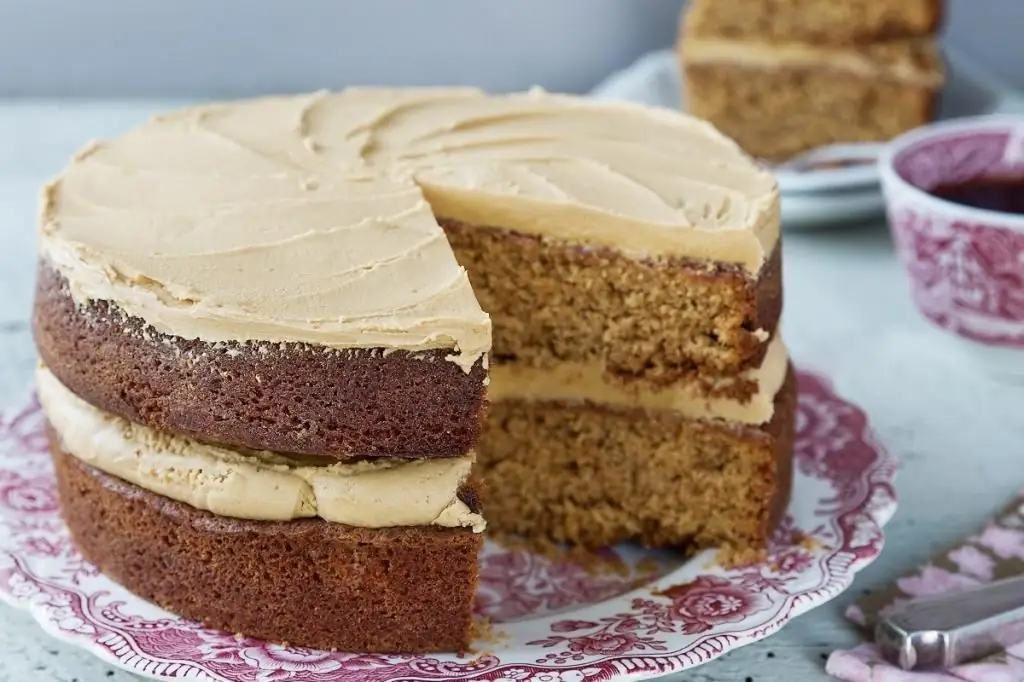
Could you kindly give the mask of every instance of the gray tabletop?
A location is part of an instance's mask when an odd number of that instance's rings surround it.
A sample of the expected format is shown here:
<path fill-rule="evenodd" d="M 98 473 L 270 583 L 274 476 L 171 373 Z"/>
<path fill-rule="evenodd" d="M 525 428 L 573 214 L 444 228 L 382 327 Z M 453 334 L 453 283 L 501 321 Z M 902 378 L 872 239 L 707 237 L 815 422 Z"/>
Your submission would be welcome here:
<path fill-rule="evenodd" d="M 824 679 L 824 656 L 833 649 L 857 644 L 860 636 L 842 619 L 843 608 L 859 595 L 928 560 L 931 555 L 968 534 L 1024 484 L 1019 464 L 1024 434 L 1024 387 L 983 373 L 955 341 L 926 324 L 913 309 L 883 221 L 785 234 L 785 306 L 783 332 L 797 364 L 829 374 L 839 392 L 861 406 L 868 414 L 879 439 L 900 460 L 900 510 L 886 530 L 887 546 L 881 558 L 859 576 L 853 588 L 832 602 L 797 619 L 778 634 L 679 677 L 688 680 L 743 680 L 749 676 L 759 682 Z M 151 111 L 169 107 L 166 101 L 59 104 L 36 101 L 0 106 L 0 405 L 24 397 L 35 361 L 27 322 L 34 267 L 35 198 L 39 184 L 88 138 L 116 133 Z M 25 614 L 0 605 L 0 682 L 137 680 L 72 647 L 51 639 Z"/>

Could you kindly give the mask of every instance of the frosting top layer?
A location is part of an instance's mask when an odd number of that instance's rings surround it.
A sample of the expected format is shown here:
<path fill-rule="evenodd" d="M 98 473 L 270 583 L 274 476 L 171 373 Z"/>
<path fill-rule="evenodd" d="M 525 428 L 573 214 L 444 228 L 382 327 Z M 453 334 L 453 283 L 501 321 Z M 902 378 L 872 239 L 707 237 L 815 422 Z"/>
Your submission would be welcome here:
<path fill-rule="evenodd" d="M 468 368 L 489 348 L 490 321 L 481 310 L 434 216 L 500 227 L 567 242 L 615 247 L 638 257 L 679 256 L 726 261 L 755 274 L 778 239 L 778 193 L 773 179 L 710 125 L 671 111 L 534 92 L 492 97 L 470 89 L 361 89 L 207 105 L 159 116 L 117 139 L 92 143 L 43 191 L 40 248 L 67 277 L 77 298 L 110 300 L 164 332 L 211 341 L 236 340 L 299 341 L 338 347 L 453 348 L 453 359 Z"/>

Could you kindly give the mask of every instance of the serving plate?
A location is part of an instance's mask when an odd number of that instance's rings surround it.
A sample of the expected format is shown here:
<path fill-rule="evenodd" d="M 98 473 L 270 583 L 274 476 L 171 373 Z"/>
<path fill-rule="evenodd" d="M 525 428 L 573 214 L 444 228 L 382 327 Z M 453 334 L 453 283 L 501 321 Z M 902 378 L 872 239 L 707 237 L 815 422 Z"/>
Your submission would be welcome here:
<path fill-rule="evenodd" d="M 851 585 L 855 575 L 877 557 L 883 546 L 883 527 L 895 512 L 894 462 L 873 440 L 864 413 L 835 394 L 824 377 L 801 371 L 799 378 L 794 494 L 765 561 L 729 568 L 717 564 L 711 551 L 687 559 L 670 552 L 619 546 L 601 552 L 597 568 L 489 543 L 482 557 L 477 611 L 492 622 L 492 632 L 473 655 L 388 656 L 329 652 L 272 644 L 213 630 L 166 612 L 132 594 L 98 572 L 77 553 L 59 515 L 42 414 L 34 397 L 0 415 L 0 600 L 28 611 L 51 636 L 81 647 L 113 665 L 150 678 L 226 682 L 338 682 L 408 680 L 467 680 L 559 682 L 648 678 L 691 668 L 776 632 L 792 618 L 824 604 Z"/>

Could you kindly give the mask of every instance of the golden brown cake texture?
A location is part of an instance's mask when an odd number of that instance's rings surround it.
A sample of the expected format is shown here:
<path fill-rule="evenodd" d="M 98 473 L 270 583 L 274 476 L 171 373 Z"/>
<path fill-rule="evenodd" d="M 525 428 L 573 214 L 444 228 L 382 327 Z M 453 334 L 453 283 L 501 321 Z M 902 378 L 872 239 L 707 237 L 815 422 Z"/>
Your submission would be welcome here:
<path fill-rule="evenodd" d="M 40 359 L 72 390 L 98 407 L 146 425 L 233 446 L 344 459 L 386 457 L 417 458 L 461 455 L 470 449 L 478 438 L 485 401 L 485 367 L 478 361 L 468 373 L 444 359 L 451 352 L 443 349 L 386 352 L 376 349 L 333 349 L 309 344 L 235 341 L 211 343 L 158 332 L 140 318 L 129 316 L 113 302 L 95 300 L 79 305 L 70 292 L 66 278 L 44 261 L 39 266 L 33 327 Z"/>
<path fill-rule="evenodd" d="M 711 309 L 745 322 L 734 327 L 764 334 L 777 328 L 781 295 L 777 256 L 770 260 L 756 281 L 691 263 L 632 261 L 618 254 L 585 252 L 566 245 L 530 242 L 540 252 L 488 248 L 495 232 L 462 227 L 449 230 L 456 253 L 469 270 L 476 292 L 493 313 L 496 351 L 492 358 L 489 413 L 477 452 L 484 475 L 492 483 L 488 497 L 489 527 L 498 532 L 595 547 L 633 539 L 647 545 L 698 549 L 727 546 L 737 556 L 750 556 L 765 546 L 777 508 L 787 500 L 794 406 L 786 352 L 778 334 L 759 344 L 706 356 L 704 364 L 679 353 L 674 364 L 652 362 L 686 342 L 707 343 L 698 324 L 716 334 Z M 593 329 L 577 328 L 581 300 L 591 300 L 595 291 L 601 292 Z M 647 335 L 632 332 L 630 344 L 614 333 L 630 321 L 643 328 Z M 515 308 L 538 310 L 539 316 L 505 317 Z M 544 326 L 558 326 L 576 333 L 548 337 Z M 549 266 L 564 259 L 567 276 L 558 281 L 559 268 Z M 499 343 L 504 327 L 516 332 Z M 630 279 L 645 281 L 642 290 L 630 285 Z M 752 300 L 763 299 L 759 318 Z M 680 336 L 679 328 L 698 332 Z"/>
<path fill-rule="evenodd" d="M 88 559 L 132 591 L 172 611 L 221 629 L 306 646 L 364 651 L 460 651 L 469 648 L 478 551 L 485 523 L 479 513 L 479 485 L 471 473 L 472 457 L 422 459 L 406 463 L 382 459 L 348 463 L 262 451 L 241 451 L 159 431 L 105 412 L 76 396 L 44 367 L 37 372 L 38 393 L 48 420 L 62 512 L 78 547 Z"/>
<path fill-rule="evenodd" d="M 481 535 L 436 527 L 359 528 L 313 519 L 284 522 L 260 522 L 218 516 L 160 496 L 96 470 L 63 451 L 55 438 L 52 447 L 62 511 L 76 545 L 89 561 L 135 593 L 167 609 L 227 631 L 317 648 L 367 652 L 414 652 L 467 650 Z"/>
<path fill-rule="evenodd" d="M 596 547 L 634 539 L 648 545 L 685 547 L 689 550 L 726 546 L 747 557 L 764 546 L 776 511 L 787 499 L 793 406 L 792 386 L 785 383 L 788 360 L 777 331 L 781 307 L 781 250 L 777 248 L 754 277 L 728 266 L 686 259 L 632 258 L 615 249 L 593 249 L 442 219 L 459 261 L 466 266 L 479 299 L 494 321 L 489 413 L 479 447 L 479 461 L 490 486 L 488 509 L 489 527 L 499 532 Z"/>
<path fill-rule="evenodd" d="M 778 327 L 782 299 L 778 193 L 773 179 L 711 125 L 673 112 L 534 92 L 492 97 L 470 89 L 363 89 L 209 105 L 158 117 L 119 138 L 88 145 L 43 192 L 34 330 L 41 358 L 39 393 L 51 427 L 63 511 L 84 554 L 128 588 L 179 613 L 225 629 L 301 645 L 369 651 L 460 651 L 469 647 L 476 553 L 484 526 L 478 490 L 486 476 L 499 531 L 588 545 L 634 539 L 650 544 L 758 551 L 788 491 L 794 391 Z M 625 470 L 633 477 L 628 487 L 611 484 Z M 490 418 L 483 423 L 490 362 Z M 127 542 L 138 548 L 129 562 L 122 555 Z M 657 472 L 672 472 L 669 489 Z"/>
<path fill-rule="evenodd" d="M 781 250 L 775 248 L 755 279 L 736 266 L 683 257 L 633 257 L 617 248 L 582 248 L 579 244 L 535 237 L 491 226 L 472 225 L 442 218 L 442 223 L 460 262 L 468 269 L 476 295 L 495 321 L 492 354 L 493 362 L 517 361 L 541 367 L 561 362 L 602 362 L 609 374 L 658 386 L 684 378 L 696 381 L 722 373 L 734 373 L 758 364 L 764 355 L 766 337 L 774 333 L 781 310 Z"/>
<path fill-rule="evenodd" d="M 939 0 L 694 0 L 689 18 L 691 35 L 711 37 L 748 38 L 772 41 L 795 41 L 834 45 L 886 41 L 934 34 L 940 28 L 944 8 Z"/>
<path fill-rule="evenodd" d="M 678 50 L 684 75 L 687 111 L 710 121 L 755 157 L 779 162 L 807 150 L 833 143 L 884 141 L 934 118 L 945 70 L 935 37 L 941 20 L 941 6 L 934 1 L 861 0 L 855 3 L 836 3 L 819 0 L 772 2 L 765 0 L 694 0 L 683 19 Z"/>
<path fill-rule="evenodd" d="M 481 458 L 488 478 L 500 482 L 500 494 L 489 496 L 488 519 L 492 528 L 597 547 L 634 539 L 651 546 L 672 546 L 692 550 L 719 546 L 735 557 L 748 559 L 757 555 L 789 500 L 795 384 L 790 375 L 774 398 L 774 416 L 766 425 L 745 425 L 714 418 L 694 418 L 668 410 L 576 401 L 514 399 L 495 401 L 483 436 Z"/>

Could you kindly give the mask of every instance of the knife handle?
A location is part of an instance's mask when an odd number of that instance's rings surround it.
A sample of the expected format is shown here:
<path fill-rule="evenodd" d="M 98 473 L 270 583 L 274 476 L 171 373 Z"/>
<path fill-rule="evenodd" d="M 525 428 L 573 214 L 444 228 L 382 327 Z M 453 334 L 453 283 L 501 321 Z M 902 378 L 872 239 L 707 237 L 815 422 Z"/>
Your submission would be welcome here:
<path fill-rule="evenodd" d="M 875 640 L 884 658 L 906 670 L 923 669 L 944 669 L 984 657 L 1024 640 L 1024 576 L 994 582 L 960 592 L 911 600 L 878 621 L 875 630 Z"/>

